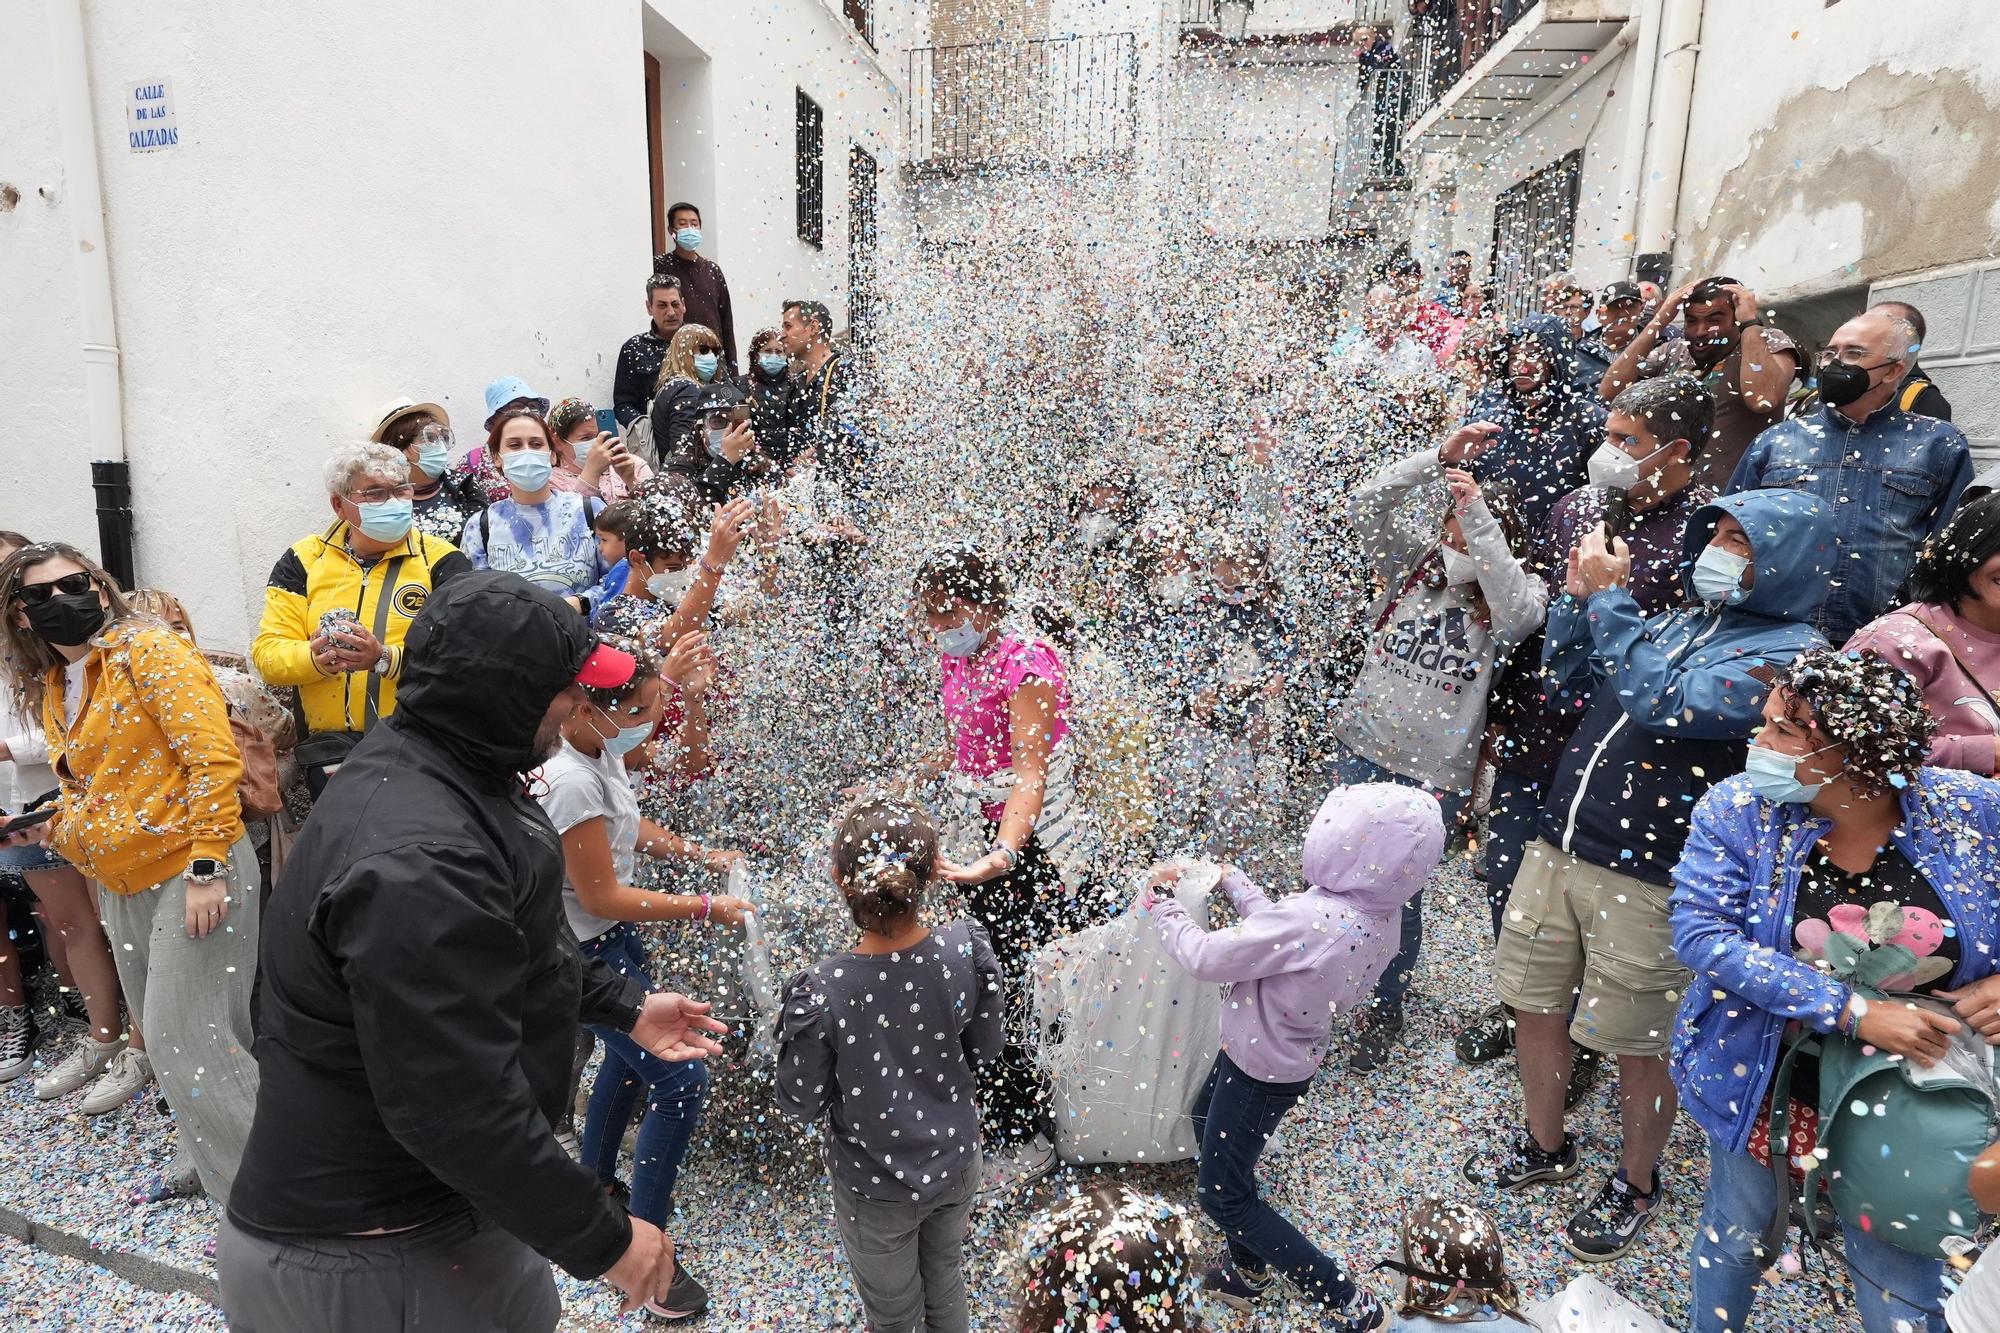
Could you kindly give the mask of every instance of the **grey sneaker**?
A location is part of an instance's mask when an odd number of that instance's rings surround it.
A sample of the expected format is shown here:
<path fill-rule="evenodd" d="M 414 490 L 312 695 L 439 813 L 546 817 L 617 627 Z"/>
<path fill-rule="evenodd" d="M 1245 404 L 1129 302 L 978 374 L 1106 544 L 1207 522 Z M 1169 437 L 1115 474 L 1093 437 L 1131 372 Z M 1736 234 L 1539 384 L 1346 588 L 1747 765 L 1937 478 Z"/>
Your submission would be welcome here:
<path fill-rule="evenodd" d="M 1532 1184 L 1561 1181 L 1575 1174 L 1581 1164 L 1577 1141 L 1573 1135 L 1566 1134 L 1561 1149 L 1552 1153 L 1541 1149 L 1532 1136 L 1524 1131 L 1516 1142 L 1501 1145 L 1492 1151 L 1475 1155 L 1467 1160 L 1461 1172 L 1464 1179 L 1475 1185 L 1489 1185 L 1500 1190 L 1513 1190 Z"/>
<path fill-rule="evenodd" d="M 49 1071 L 37 1078 L 34 1087 L 35 1097 L 40 1100 L 49 1100 L 65 1096 L 97 1080 L 109 1067 L 113 1058 L 125 1048 L 122 1039 L 107 1043 L 99 1043 L 86 1036 L 74 1045 L 66 1056 Z"/>
<path fill-rule="evenodd" d="M 641 1308 L 648 1322 L 674 1322 L 697 1318 L 707 1310 L 709 1298 L 705 1289 L 677 1259 L 674 1279 L 664 1301 L 647 1301 Z"/>
<path fill-rule="evenodd" d="M 977 1194 L 986 1195 L 1023 1188 L 1049 1174 L 1056 1164 L 1053 1142 L 1046 1135 L 1038 1133 L 1030 1140 L 1003 1150 L 993 1150 L 986 1153 Z"/>
<path fill-rule="evenodd" d="M 10 1082 L 26 1073 L 32 1067 L 36 1041 L 36 1028 L 28 1007 L 24 1005 L 0 1008 L 0 1083 Z"/>
<path fill-rule="evenodd" d="M 119 1050 L 112 1057 L 105 1071 L 92 1083 L 79 1108 L 87 1115 L 99 1115 L 130 1102 L 137 1093 L 154 1080 L 148 1053 L 127 1047 Z"/>

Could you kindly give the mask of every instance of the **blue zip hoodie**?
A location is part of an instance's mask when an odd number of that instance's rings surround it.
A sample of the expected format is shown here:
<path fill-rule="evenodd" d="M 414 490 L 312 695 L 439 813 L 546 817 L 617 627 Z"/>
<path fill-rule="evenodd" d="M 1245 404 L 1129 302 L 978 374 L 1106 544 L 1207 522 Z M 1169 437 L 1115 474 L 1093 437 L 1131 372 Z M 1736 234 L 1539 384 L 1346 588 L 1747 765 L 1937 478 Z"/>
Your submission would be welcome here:
<path fill-rule="evenodd" d="M 1743 769 L 1743 742 L 1759 727 L 1767 686 L 1751 672 L 1781 666 L 1824 640 L 1800 618 L 1825 596 L 1835 556 L 1833 520 L 1824 501 L 1803 491 L 1750 491 L 1723 498 L 1694 511 L 1683 536 L 1684 582 L 1690 604 L 1647 620 L 1627 590 L 1607 588 L 1584 603 L 1566 594 L 1550 607 L 1543 661 L 1545 674 L 1561 696 L 1589 692 L 1590 708 L 1560 756 L 1538 829 L 1543 839 L 1579 859 L 1664 887 L 1680 855 L 1694 803 L 1720 778 Z M 1725 514 L 1736 519 L 1750 538 L 1756 578 L 1744 601 L 1732 606 L 1694 602 L 1691 568 Z"/>
<path fill-rule="evenodd" d="M 1684 854 L 1674 871 L 1670 906 L 1675 952 L 1695 976 L 1679 1008 L 1671 1046 L 1670 1071 L 1687 1114 L 1734 1152 L 1744 1152 L 1776 1068 L 1785 1025 L 1793 1019 L 1821 1033 L 1833 1031 L 1852 991 L 1794 956 L 1793 913 L 1800 876 L 1811 847 L 1832 825 L 1801 803 L 1773 803 L 1756 796 L 1747 777 L 1737 775 L 1717 785 L 1696 806 Z M 1901 796 L 1903 820 L 1890 839 L 1932 886 L 1952 917 L 1961 948 L 1953 989 L 1994 974 L 2000 945 L 2000 783 L 1956 770 L 1925 768 Z"/>

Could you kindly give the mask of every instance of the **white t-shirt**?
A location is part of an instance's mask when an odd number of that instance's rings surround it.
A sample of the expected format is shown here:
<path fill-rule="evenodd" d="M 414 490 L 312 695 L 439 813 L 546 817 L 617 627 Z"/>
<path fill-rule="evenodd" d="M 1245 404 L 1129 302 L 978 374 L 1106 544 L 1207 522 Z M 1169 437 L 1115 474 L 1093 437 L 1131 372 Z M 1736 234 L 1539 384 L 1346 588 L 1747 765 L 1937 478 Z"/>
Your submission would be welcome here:
<path fill-rule="evenodd" d="M 1958 1289 L 1945 1305 L 1945 1312 L 1950 1328 L 1956 1333 L 2000 1333 L 2000 1243 L 1989 1246 L 1961 1281 Z"/>
<path fill-rule="evenodd" d="M 547 791 L 539 800 L 560 835 L 595 817 L 605 821 L 615 876 L 621 884 L 632 884 L 641 813 L 621 758 L 606 749 L 595 759 L 586 756 L 564 740 L 555 755 L 542 767 L 541 776 Z M 592 939 L 619 923 L 593 915 L 582 908 L 566 875 L 563 892 L 565 913 L 579 940 Z"/>

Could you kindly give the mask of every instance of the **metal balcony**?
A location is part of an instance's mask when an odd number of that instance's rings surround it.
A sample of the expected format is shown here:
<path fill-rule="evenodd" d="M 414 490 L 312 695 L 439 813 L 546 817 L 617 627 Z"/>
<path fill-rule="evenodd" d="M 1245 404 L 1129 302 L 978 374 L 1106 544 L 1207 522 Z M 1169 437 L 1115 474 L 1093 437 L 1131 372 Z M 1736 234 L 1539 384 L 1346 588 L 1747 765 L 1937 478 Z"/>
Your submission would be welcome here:
<path fill-rule="evenodd" d="M 915 170 L 937 173 L 1016 168 L 1044 168 L 1126 160 L 1133 146 L 1136 121 L 1137 47 L 1134 33 L 918 48 L 907 52 L 904 113 L 906 163 Z"/>

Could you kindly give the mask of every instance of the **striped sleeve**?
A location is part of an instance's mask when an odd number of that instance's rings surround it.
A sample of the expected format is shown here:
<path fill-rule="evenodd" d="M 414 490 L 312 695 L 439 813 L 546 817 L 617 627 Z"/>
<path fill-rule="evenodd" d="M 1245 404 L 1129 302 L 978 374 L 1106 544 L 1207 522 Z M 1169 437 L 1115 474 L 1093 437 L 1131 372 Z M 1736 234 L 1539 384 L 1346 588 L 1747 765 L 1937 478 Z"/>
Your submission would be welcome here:
<path fill-rule="evenodd" d="M 314 664 L 308 642 L 313 633 L 307 596 L 307 573 L 295 550 L 287 549 L 275 564 L 267 584 L 264 611 L 250 652 L 256 669 L 266 683 L 275 686 L 297 686 L 317 682 L 325 677 Z"/>

